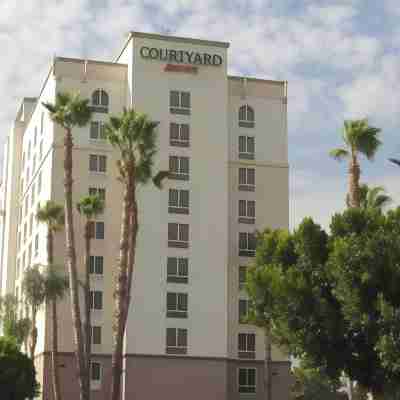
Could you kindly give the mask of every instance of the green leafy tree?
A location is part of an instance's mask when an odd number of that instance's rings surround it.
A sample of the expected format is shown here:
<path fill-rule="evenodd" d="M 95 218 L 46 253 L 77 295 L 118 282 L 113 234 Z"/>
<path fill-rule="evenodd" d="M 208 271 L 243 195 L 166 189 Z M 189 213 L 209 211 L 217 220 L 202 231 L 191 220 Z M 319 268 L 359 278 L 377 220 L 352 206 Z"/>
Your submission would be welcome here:
<path fill-rule="evenodd" d="M 33 398 L 39 394 L 39 385 L 35 377 L 36 374 L 33 361 L 24 354 L 20 352 L 16 343 L 8 338 L 0 337 L 0 389 L 1 399 L 8 400 L 24 400 L 27 398 Z"/>
<path fill-rule="evenodd" d="M 400 377 L 398 366 L 400 343 L 400 331 L 393 321 L 400 313 L 399 287 L 400 283 L 400 209 L 383 214 L 377 209 L 362 209 L 352 208 L 341 214 L 337 214 L 332 218 L 330 236 L 310 219 L 305 219 L 293 234 L 280 230 L 267 230 L 260 234 L 255 264 L 250 270 L 248 276 L 248 289 L 254 304 L 253 316 L 256 322 L 262 321 L 278 345 L 285 347 L 295 356 L 324 371 L 330 379 L 336 379 L 344 373 L 360 387 L 368 390 L 377 399 L 397 388 Z"/>
<path fill-rule="evenodd" d="M 84 261 L 85 269 L 84 296 L 85 302 L 85 324 L 84 328 L 85 332 L 85 358 L 87 370 L 90 370 L 91 352 L 91 315 L 90 292 L 90 265 L 91 245 L 91 241 L 93 237 L 94 223 L 96 217 L 103 212 L 104 206 L 103 200 L 98 196 L 85 196 L 77 205 L 77 210 L 85 219 L 84 237 L 85 245 Z M 90 381 L 88 383 L 90 386 Z"/>
<path fill-rule="evenodd" d="M 147 115 L 131 110 L 124 110 L 121 117 L 111 117 L 106 127 L 106 133 L 109 141 L 120 153 L 120 159 L 117 165 L 119 173 L 119 178 L 123 186 L 122 216 L 119 258 L 114 296 L 115 300 L 113 329 L 114 333 L 114 346 L 112 360 L 112 378 L 111 399 L 116 400 L 120 399 L 122 364 L 122 358 L 123 340 L 131 296 L 131 290 L 133 271 L 135 262 L 136 240 L 139 226 L 136 188 L 151 181 L 159 188 L 162 181 L 169 173 L 162 171 L 153 177 L 153 165 L 156 152 L 156 130 L 157 122 L 151 121 Z"/>
<path fill-rule="evenodd" d="M 18 318 L 18 312 L 19 300 L 14 294 L 8 294 L 0 298 L 0 321 L 2 325 L 3 335 L 7 338 L 13 339 L 19 348 L 27 341 L 31 328 L 31 322 L 29 318 Z"/>
<path fill-rule="evenodd" d="M 63 229 L 65 220 L 64 215 L 64 207 L 52 201 L 47 201 L 42 207 L 38 208 L 36 215 L 38 221 L 47 225 L 47 238 L 46 242 L 47 250 L 47 269 L 44 282 L 45 288 L 45 299 L 47 304 L 51 307 L 52 322 L 52 343 L 51 354 L 52 376 L 53 395 L 55 400 L 61 400 L 60 387 L 60 378 L 57 366 L 58 348 L 58 327 L 57 302 L 65 296 L 67 287 L 67 283 L 64 277 L 54 270 L 54 238 L 57 233 Z"/>
<path fill-rule="evenodd" d="M 55 104 L 47 103 L 42 103 L 49 112 L 51 120 L 53 121 L 64 129 L 64 161 L 65 217 L 65 230 L 66 236 L 67 258 L 71 304 L 71 310 L 75 336 L 77 365 L 81 400 L 89 400 L 90 396 L 90 388 L 89 371 L 86 367 L 83 338 L 82 323 L 80 311 L 78 275 L 76 260 L 76 252 L 73 219 L 73 150 L 73 137 L 72 132 L 73 128 L 87 125 L 91 117 L 91 110 L 89 106 L 89 100 L 80 98 L 79 94 L 61 93 L 57 93 Z"/>
<path fill-rule="evenodd" d="M 344 121 L 344 128 L 342 136 L 344 144 L 344 147 L 334 149 L 329 153 L 334 158 L 340 161 L 345 158 L 349 159 L 349 207 L 360 207 L 360 196 L 359 192 L 360 186 L 359 182 L 361 172 L 358 159 L 360 154 L 364 155 L 368 160 L 372 160 L 381 143 L 379 137 L 380 129 L 369 125 L 367 119 L 360 119 L 362 120 Z"/>
<path fill-rule="evenodd" d="M 34 266 L 27 268 L 24 273 L 22 284 L 22 289 L 26 304 L 30 307 L 31 321 L 30 344 L 30 356 L 32 360 L 34 360 L 37 341 L 37 328 L 36 323 L 37 313 L 40 306 L 44 303 L 45 299 L 45 294 L 44 281 L 38 265 L 34 265 Z"/>

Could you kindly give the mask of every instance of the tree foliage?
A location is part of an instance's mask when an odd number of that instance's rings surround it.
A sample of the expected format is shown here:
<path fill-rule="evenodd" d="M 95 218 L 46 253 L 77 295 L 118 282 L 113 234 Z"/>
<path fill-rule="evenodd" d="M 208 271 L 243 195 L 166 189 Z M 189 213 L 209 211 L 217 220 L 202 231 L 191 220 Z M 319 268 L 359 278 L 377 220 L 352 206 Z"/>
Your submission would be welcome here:
<path fill-rule="evenodd" d="M 328 377 L 336 379 L 344 373 L 374 394 L 381 394 L 392 385 L 396 385 L 400 378 L 400 259 L 400 208 L 389 212 L 385 215 L 376 209 L 358 209 L 354 208 L 333 216 L 331 223 L 331 234 L 327 233 L 310 218 L 305 219 L 293 234 L 280 230 L 267 230 L 260 234 L 255 265 L 250 270 L 248 276 L 248 289 L 254 303 L 253 318 L 265 324 L 278 344 L 285 347 L 294 355 L 325 371 Z"/>
<path fill-rule="evenodd" d="M 39 394 L 39 385 L 35 377 L 36 373 L 35 372 L 33 361 L 24 354 L 20 352 L 16 343 L 9 339 L 0 337 L 0 391 L 1 399 L 8 400 L 24 400 L 27 398 L 33 398 Z"/>

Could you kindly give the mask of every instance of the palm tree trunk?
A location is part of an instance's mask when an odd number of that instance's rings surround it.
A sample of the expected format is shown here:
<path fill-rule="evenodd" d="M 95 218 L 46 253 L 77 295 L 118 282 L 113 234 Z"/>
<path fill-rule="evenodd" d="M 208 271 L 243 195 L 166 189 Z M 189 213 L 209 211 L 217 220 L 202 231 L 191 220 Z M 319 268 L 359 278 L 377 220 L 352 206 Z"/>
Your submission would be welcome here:
<path fill-rule="evenodd" d="M 57 365 L 58 351 L 58 332 L 57 309 L 57 300 L 53 298 L 51 302 L 52 320 L 52 339 L 51 358 L 52 372 L 53 394 L 53 400 L 61 400 L 60 387 L 60 376 Z M 47 236 L 47 259 L 48 269 L 53 267 L 54 250 L 53 239 L 53 234 L 49 226 Z"/>
<path fill-rule="evenodd" d="M 87 386 L 85 385 L 89 371 L 86 370 L 84 348 L 82 337 L 82 324 L 79 305 L 78 278 L 76 263 L 76 253 L 74 236 L 73 217 L 73 211 L 72 190 L 73 182 L 72 173 L 73 167 L 72 156 L 73 142 L 71 129 L 66 129 L 64 144 L 64 178 L 65 200 L 65 225 L 68 269 L 71 305 L 71 310 L 74 329 L 76 348 L 76 354 L 78 373 L 78 377 L 80 388 L 80 400 L 88 400 Z"/>
<path fill-rule="evenodd" d="M 129 243 L 129 226 L 133 193 L 132 178 L 128 175 L 124 191 L 121 230 L 119 258 L 118 272 L 116 277 L 115 304 L 113 328 L 114 338 L 114 346 L 112 358 L 112 377 L 111 400 L 120 400 L 121 387 L 122 359 L 124 330 L 127 313 L 126 310 L 126 303 L 128 284 L 128 275 L 127 270 Z"/>
<path fill-rule="evenodd" d="M 355 208 L 360 208 L 360 192 L 359 194 L 360 167 L 358 163 L 357 158 L 355 154 L 353 154 L 350 161 L 349 170 L 349 206 Z"/>
<path fill-rule="evenodd" d="M 85 274 L 84 296 L 85 300 L 85 339 L 86 367 L 87 371 L 90 371 L 91 352 L 91 314 L 90 291 L 90 264 L 91 242 L 90 229 L 89 220 L 86 221 L 85 228 L 85 252 L 84 256 Z M 86 383 L 88 399 L 90 398 L 90 372 L 86 375 Z"/>
<path fill-rule="evenodd" d="M 32 309 L 32 320 L 31 337 L 30 352 L 30 356 L 33 362 L 34 362 L 35 352 L 37 342 L 37 338 L 38 332 L 37 334 L 36 320 L 36 316 L 37 312 L 35 308 L 33 306 Z"/>

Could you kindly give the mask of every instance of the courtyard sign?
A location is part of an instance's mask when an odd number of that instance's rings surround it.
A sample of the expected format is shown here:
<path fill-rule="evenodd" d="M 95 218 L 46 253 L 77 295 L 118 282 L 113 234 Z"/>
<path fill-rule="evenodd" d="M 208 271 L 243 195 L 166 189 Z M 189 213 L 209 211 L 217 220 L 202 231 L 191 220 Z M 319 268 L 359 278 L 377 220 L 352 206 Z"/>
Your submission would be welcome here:
<path fill-rule="evenodd" d="M 140 54 L 142 58 L 149 59 L 164 61 L 168 63 L 190 64 L 193 65 L 203 65 L 218 66 L 222 65 L 223 61 L 222 57 L 217 54 L 201 53 L 192 51 L 180 50 L 176 50 L 156 48 L 151 48 L 144 46 L 140 48 Z"/>

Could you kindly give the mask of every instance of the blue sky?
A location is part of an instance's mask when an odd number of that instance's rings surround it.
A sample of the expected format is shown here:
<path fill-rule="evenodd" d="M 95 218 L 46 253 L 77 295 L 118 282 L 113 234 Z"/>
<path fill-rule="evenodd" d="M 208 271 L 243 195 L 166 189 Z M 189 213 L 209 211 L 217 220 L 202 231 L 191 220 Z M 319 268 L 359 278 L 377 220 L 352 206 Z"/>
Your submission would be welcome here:
<path fill-rule="evenodd" d="M 400 2 L 396 0 L 328 0 L 226 0 L 222 1 L 150 0 L 67 0 L 49 1 L 27 0 L 20 2 L 5 0 L 0 3 L 0 40 L 1 56 L 0 91 L 4 97 L 0 113 L 0 142 L 3 143 L 21 98 L 25 96 L 36 96 L 54 55 L 112 60 L 125 41 L 125 35 L 131 30 L 171 34 L 231 42 L 229 69 L 231 74 L 244 74 L 261 78 L 289 80 L 289 151 L 291 171 L 290 180 L 290 218 L 292 227 L 296 226 L 303 217 L 311 215 L 326 227 L 332 213 L 343 208 L 347 182 L 347 167 L 332 160 L 327 155 L 330 149 L 340 144 L 340 133 L 344 118 L 368 117 L 371 124 L 382 128 L 383 145 L 373 163 L 362 161 L 362 180 L 374 185 L 384 185 L 397 204 L 400 199 L 400 170 L 387 162 L 387 157 L 400 156 L 400 95 L 398 89 L 400 66 L 399 52 L 400 46 Z"/>

